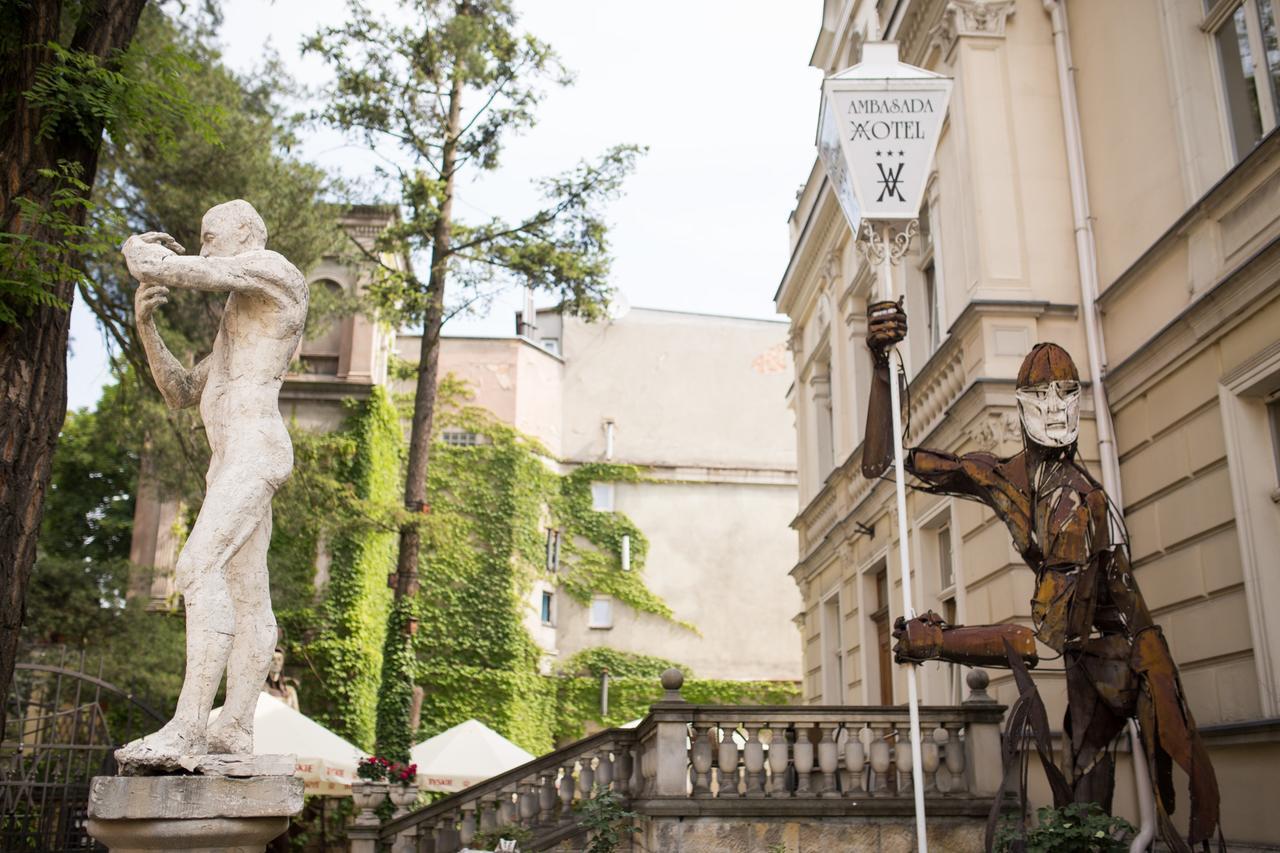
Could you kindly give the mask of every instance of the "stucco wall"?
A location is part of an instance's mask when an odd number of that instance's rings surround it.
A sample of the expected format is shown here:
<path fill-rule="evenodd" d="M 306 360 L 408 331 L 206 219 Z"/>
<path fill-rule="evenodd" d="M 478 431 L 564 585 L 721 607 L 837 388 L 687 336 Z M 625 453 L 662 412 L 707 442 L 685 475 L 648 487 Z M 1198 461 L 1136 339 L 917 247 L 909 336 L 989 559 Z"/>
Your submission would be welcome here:
<path fill-rule="evenodd" d="M 589 324 L 566 318 L 561 347 L 565 358 L 563 455 L 570 460 L 602 460 L 605 450 L 604 419 L 615 421 L 615 457 L 639 464 L 795 469 L 795 432 L 784 401 L 790 378 L 790 361 L 785 345 L 786 327 L 783 323 L 707 316 L 636 308 L 618 320 Z"/>
<path fill-rule="evenodd" d="M 794 509 L 795 488 L 788 485 L 652 482 L 616 486 L 616 508 L 634 521 L 651 542 L 644 575 L 647 585 L 673 608 L 676 618 L 696 626 L 696 632 L 614 602 L 614 627 L 607 630 L 589 628 L 586 608 L 561 596 L 557 626 L 560 655 L 566 657 L 582 649 L 598 645 L 670 658 L 688 666 L 695 675 L 708 678 L 790 680 L 799 678 L 799 636 L 790 620 L 800 607 L 800 596 L 785 571 L 794 555 L 794 534 L 777 524 Z"/>

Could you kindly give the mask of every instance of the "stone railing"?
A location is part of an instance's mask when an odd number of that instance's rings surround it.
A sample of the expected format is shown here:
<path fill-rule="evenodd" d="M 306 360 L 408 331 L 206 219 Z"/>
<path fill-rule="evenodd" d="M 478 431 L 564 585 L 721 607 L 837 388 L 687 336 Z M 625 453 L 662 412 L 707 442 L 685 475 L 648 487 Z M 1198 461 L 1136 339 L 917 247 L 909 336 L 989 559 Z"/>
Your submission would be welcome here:
<path fill-rule="evenodd" d="M 666 700 L 654 706 L 636 730 L 640 777 L 632 796 L 633 808 L 643 814 L 816 814 L 889 814 L 913 810 L 912 763 L 908 708 L 896 706 L 706 706 Z M 925 706 L 920 709 L 925 794 L 937 814 L 970 814 L 987 807 L 1000 782 L 999 729 L 1004 709 L 986 695 L 987 674 L 976 670 L 970 673 L 971 698 L 961 706 Z"/>
<path fill-rule="evenodd" d="M 520 832 L 533 840 L 520 846 L 522 850 L 541 849 L 579 832 L 573 804 L 599 790 L 609 790 L 627 799 L 635 775 L 634 756 L 635 730 L 610 728 L 408 814 L 394 818 L 381 826 L 356 824 L 348 829 L 352 853 L 373 853 L 379 849 L 396 853 L 453 853 L 468 846 L 479 835 L 494 837 L 501 829 L 518 827 Z"/>
<path fill-rule="evenodd" d="M 634 730 L 608 729 L 382 826 L 353 826 L 349 831 L 353 852 L 455 853 L 482 834 L 492 840 L 507 826 L 522 838 L 521 850 L 545 850 L 581 832 L 574 809 L 575 802 L 606 789 L 616 793 L 643 821 L 695 817 L 724 820 L 819 817 L 884 818 L 912 815 L 914 807 L 908 708 L 901 706 L 720 706 L 689 704 L 679 697 L 684 677 L 674 669 L 662 675 L 666 694 Z M 970 698 L 960 706 L 925 706 L 920 709 L 925 797 L 930 818 L 985 818 L 1000 783 L 1000 724 L 1004 709 L 986 694 L 987 675 L 979 669 L 969 672 Z"/>

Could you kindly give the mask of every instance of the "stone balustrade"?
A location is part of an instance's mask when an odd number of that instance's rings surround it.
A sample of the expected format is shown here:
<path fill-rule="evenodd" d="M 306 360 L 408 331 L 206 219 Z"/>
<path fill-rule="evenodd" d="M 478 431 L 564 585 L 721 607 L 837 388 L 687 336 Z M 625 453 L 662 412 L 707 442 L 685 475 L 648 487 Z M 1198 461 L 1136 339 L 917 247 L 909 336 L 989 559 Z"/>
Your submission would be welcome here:
<path fill-rule="evenodd" d="M 524 838 L 521 850 L 545 850 L 579 833 L 575 804 L 604 790 L 615 792 L 653 829 L 664 820 L 789 820 L 822 817 L 859 821 L 908 817 L 915 809 L 908 710 L 905 706 L 718 706 L 689 704 L 680 698 L 681 673 L 671 669 L 662 677 L 666 695 L 634 729 L 608 729 L 431 805 L 377 826 L 357 824 L 349 829 L 353 852 L 455 853 L 481 836 L 494 840 L 505 827 Z M 923 782 L 929 819 L 968 821 L 979 829 L 1001 781 L 999 728 L 1004 709 L 986 695 L 987 674 L 977 669 L 969 672 L 970 698 L 960 706 L 921 706 Z"/>

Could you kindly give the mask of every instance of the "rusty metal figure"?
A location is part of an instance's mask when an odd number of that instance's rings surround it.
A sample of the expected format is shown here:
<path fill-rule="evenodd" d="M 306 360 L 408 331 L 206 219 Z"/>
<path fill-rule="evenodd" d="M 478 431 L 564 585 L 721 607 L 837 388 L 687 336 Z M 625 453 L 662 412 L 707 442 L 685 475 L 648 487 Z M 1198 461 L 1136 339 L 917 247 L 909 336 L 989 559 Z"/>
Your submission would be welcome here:
<path fill-rule="evenodd" d="M 1006 774 L 1019 757 L 1015 746 L 1030 730 L 1058 807 L 1074 802 L 1097 802 L 1109 811 L 1115 781 L 1111 747 L 1131 717 L 1137 721 L 1154 779 L 1163 839 L 1175 851 L 1190 850 L 1167 819 L 1175 807 L 1172 767 L 1176 762 L 1189 776 L 1191 814 L 1188 841 L 1206 848 L 1219 822 L 1219 794 L 1215 774 L 1191 713 L 1165 638 L 1152 618 L 1131 571 L 1125 526 L 1101 487 L 1076 456 L 1080 380 L 1069 354 L 1054 343 L 1040 343 L 1027 355 L 1015 383 L 1025 449 L 1008 459 L 980 451 L 962 455 L 914 447 L 906 451 L 906 470 L 920 480 L 924 491 L 983 502 L 1005 523 L 1022 558 L 1038 579 L 1030 610 L 1034 629 L 1018 625 L 951 627 L 933 612 L 895 625 L 895 658 L 900 662 L 940 661 L 1012 668 L 1021 695 L 1010 714 L 1006 735 Z M 893 460 L 888 359 L 890 349 L 906 335 L 906 316 L 899 303 L 883 302 L 870 305 L 867 341 L 875 363 L 862 465 L 864 476 L 879 478 Z M 1063 656 L 1067 686 L 1065 772 L 1054 764 L 1045 710 L 1026 668 L 1037 665 L 1036 639 Z"/>

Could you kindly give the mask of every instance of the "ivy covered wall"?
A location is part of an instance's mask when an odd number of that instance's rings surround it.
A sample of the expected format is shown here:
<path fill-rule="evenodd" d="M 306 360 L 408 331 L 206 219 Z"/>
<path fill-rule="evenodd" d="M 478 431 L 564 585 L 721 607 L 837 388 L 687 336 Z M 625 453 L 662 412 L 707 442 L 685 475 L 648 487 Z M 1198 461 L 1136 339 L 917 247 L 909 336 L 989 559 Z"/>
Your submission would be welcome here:
<path fill-rule="evenodd" d="M 340 431 L 323 435 L 294 430 L 295 472 L 273 501 L 276 514 L 270 558 L 274 605 L 293 661 L 305 688 L 300 691 L 302 710 L 345 738 L 366 749 L 373 750 L 383 644 L 392 596 L 386 578 L 396 559 L 395 515 L 399 505 L 403 440 L 397 412 L 383 389 L 376 387 L 366 401 L 349 401 L 349 419 Z M 329 553 L 328 579 L 316 590 L 316 561 L 319 550 Z"/>
<path fill-rule="evenodd" d="M 604 649 L 588 650 L 565 662 L 555 675 L 539 674 L 541 653 L 525 626 L 535 579 L 542 578 L 582 604 L 589 603 L 593 594 L 607 594 L 634 609 L 676 621 L 669 607 L 644 584 L 644 570 L 649 541 L 625 514 L 592 509 L 592 482 L 638 482 L 644 474 L 634 466 L 605 463 L 584 464 L 562 476 L 539 444 L 479 409 L 462 407 L 441 414 L 439 429 L 481 436 L 480 443 L 470 446 L 436 445 L 429 474 L 430 511 L 426 518 L 419 601 L 420 629 L 415 638 L 418 683 L 425 692 L 418 740 L 475 717 L 536 755 L 585 734 L 588 726 L 613 726 L 642 716 L 663 694 L 657 676 L 676 662 Z M 690 701 L 788 703 L 799 694 L 794 684 L 722 682 L 687 677 L 685 690 Z M 560 566 L 554 574 L 546 571 L 546 528 L 560 529 Z M 608 717 L 599 715 L 599 672 L 607 666 L 612 674 Z M 630 536 L 631 571 L 621 571 L 622 537 Z"/>
<path fill-rule="evenodd" d="M 296 472 L 277 496 L 271 555 L 273 598 L 290 653 L 290 670 L 300 678 L 302 710 L 360 747 L 402 759 L 412 744 L 475 717 L 536 755 L 597 728 L 624 723 L 643 715 L 662 693 L 657 676 L 670 665 L 685 670 L 685 698 L 707 703 L 788 703 L 798 695 L 792 683 L 701 680 L 678 662 L 598 648 L 575 655 L 552 674 L 541 670 L 543 654 L 526 627 L 534 584 L 540 578 L 586 605 L 596 593 L 677 624 L 670 608 L 644 584 L 648 539 L 625 514 L 592 509 L 592 482 L 640 482 L 645 474 L 633 466 L 594 462 L 561 474 L 543 446 L 480 409 L 457 404 L 463 392 L 449 384 L 437 421 L 437 432 L 472 433 L 480 443 L 463 447 L 437 440 L 429 467 L 428 511 L 418 518 L 424 534 L 418 595 L 394 608 L 387 578 L 396 564 L 396 535 L 402 516 L 402 432 L 395 406 L 380 388 L 366 401 L 352 404 L 344 428 L 328 435 L 294 431 Z M 411 732 L 401 703 L 387 693 L 416 683 L 424 690 L 419 727 Z M 405 621 L 418 619 L 411 657 L 384 662 L 385 648 L 401 649 Z M 546 571 L 546 528 L 561 530 L 560 567 L 556 573 Z M 315 589 L 317 552 L 329 553 L 328 581 Z M 600 714 L 600 673 L 610 671 L 609 713 Z M 622 537 L 630 537 L 631 571 L 621 571 Z"/>

